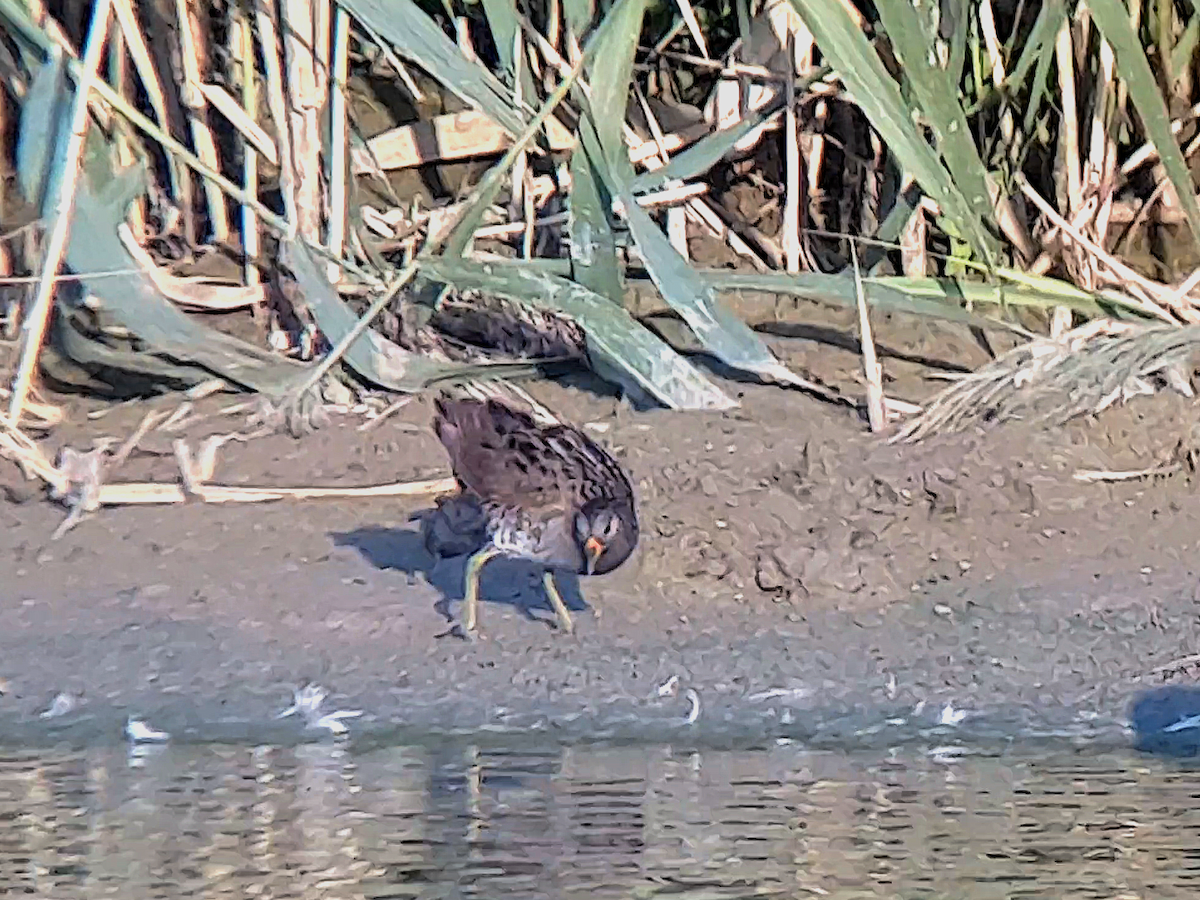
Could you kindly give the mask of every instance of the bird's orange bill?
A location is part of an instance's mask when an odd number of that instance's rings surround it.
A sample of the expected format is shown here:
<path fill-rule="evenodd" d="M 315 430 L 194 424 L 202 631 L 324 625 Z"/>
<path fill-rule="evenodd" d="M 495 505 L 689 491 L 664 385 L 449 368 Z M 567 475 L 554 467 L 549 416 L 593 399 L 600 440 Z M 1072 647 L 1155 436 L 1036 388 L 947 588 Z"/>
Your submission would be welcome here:
<path fill-rule="evenodd" d="M 593 570 L 600 557 L 603 553 L 605 549 L 603 542 L 595 536 L 589 536 L 585 542 L 584 546 L 587 556 L 589 573 Z"/>

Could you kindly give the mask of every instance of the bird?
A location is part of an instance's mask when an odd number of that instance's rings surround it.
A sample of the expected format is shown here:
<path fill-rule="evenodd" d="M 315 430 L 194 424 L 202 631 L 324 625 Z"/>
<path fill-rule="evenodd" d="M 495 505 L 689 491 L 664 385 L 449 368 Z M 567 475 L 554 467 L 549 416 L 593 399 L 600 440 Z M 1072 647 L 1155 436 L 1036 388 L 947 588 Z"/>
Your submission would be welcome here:
<path fill-rule="evenodd" d="M 539 422 L 526 412 L 495 396 L 471 397 L 443 393 L 435 399 L 434 431 L 448 454 L 459 491 L 437 499 L 437 508 L 422 520 L 426 550 L 441 558 L 470 554 L 465 571 L 464 606 L 459 633 L 469 640 L 476 637 L 480 576 L 485 563 L 499 556 L 529 561 L 542 566 L 542 583 L 561 631 L 571 634 L 575 626 L 555 582 L 556 572 L 598 576 L 615 570 L 631 556 L 639 539 L 639 524 L 633 487 L 619 461 L 577 427 L 557 419 Z"/>
<path fill-rule="evenodd" d="M 404 302 L 381 313 L 377 326 L 383 335 L 407 350 L 437 359 L 470 363 L 490 362 L 502 359 L 548 362 L 572 362 L 586 366 L 589 359 L 586 337 L 581 326 L 571 318 L 555 310 L 523 303 L 483 291 L 446 289 L 434 308 L 415 302 Z"/>

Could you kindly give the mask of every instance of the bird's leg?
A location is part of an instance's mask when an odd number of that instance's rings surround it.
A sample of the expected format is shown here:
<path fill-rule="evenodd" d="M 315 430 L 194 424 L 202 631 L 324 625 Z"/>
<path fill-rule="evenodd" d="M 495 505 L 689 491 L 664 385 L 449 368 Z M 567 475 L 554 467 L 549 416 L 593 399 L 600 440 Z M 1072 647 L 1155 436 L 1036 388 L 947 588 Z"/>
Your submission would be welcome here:
<path fill-rule="evenodd" d="M 557 616 L 560 628 L 568 634 L 573 633 L 573 620 L 563 600 L 554 580 L 554 574 L 552 570 L 546 570 L 543 575 L 543 585 L 548 598 Z"/>
<path fill-rule="evenodd" d="M 470 639 L 476 631 L 479 584 L 482 568 L 488 561 L 502 554 L 493 547 L 489 546 L 478 551 L 471 556 L 466 564 L 464 576 L 465 580 L 465 589 L 464 608 L 462 628 L 465 636 Z"/>

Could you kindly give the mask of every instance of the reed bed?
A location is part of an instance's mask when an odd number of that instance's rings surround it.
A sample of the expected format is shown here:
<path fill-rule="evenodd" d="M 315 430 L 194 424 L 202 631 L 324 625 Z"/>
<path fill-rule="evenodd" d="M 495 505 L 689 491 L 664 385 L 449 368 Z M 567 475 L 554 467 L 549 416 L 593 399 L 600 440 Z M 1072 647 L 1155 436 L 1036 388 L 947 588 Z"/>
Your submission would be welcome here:
<path fill-rule="evenodd" d="M 226 5 L 95 0 L 0 2 L 4 37 L 3 151 L 16 177 L 3 198 L 8 239 L 0 244 L 6 371 L 0 450 L 78 511 L 109 503 L 274 499 L 306 491 L 210 486 L 213 445 L 197 459 L 179 446 L 180 485 L 106 485 L 104 472 L 120 447 L 48 459 L 39 441 L 62 417 L 39 384 L 47 352 L 91 389 L 190 400 L 212 390 L 255 394 L 253 427 L 221 438 L 244 439 L 256 429 L 316 427 L 325 404 L 372 401 L 375 410 L 450 381 L 515 392 L 514 382 L 584 365 L 630 394 L 677 410 L 730 409 L 737 403 L 722 381 L 659 336 L 627 302 L 630 286 L 648 285 L 707 353 L 742 376 L 826 396 L 822 388 L 791 369 L 726 301 L 730 292 L 759 291 L 856 309 L 865 388 L 859 405 L 872 430 L 909 440 L 1034 408 L 1048 417 L 1084 414 L 1161 385 L 1189 393 L 1200 306 L 1200 273 L 1190 261 L 1200 230 L 1192 163 L 1199 144 L 1196 53 L 1200 17 L 1173 4 L 1127 6 L 1114 0 L 932 6 L 882 0 L 867 14 L 848 0 L 741 0 L 719 3 L 553 0 L 420 3 L 409 0 L 274 0 Z M 920 404 L 886 396 L 870 321 L 879 310 L 1016 335 L 1021 346 Z M 721 198 L 732 180 L 759 186 L 767 216 L 738 217 Z M 718 269 L 692 257 L 695 237 L 722 242 L 739 265 Z M 238 336 L 223 320 L 250 315 L 254 333 Z M 373 491 L 441 490 L 436 482 Z"/>

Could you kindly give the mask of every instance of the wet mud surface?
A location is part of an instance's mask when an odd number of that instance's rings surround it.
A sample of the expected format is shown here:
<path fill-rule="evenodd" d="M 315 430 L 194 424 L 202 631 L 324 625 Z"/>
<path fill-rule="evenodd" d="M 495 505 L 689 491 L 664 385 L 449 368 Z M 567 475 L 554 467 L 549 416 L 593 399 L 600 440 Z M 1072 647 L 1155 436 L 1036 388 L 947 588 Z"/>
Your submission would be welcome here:
<path fill-rule="evenodd" d="M 870 740 L 870 724 L 899 716 L 915 727 L 936 726 L 949 705 L 983 727 L 1030 734 L 1046 728 L 1093 733 L 1118 728 L 1139 691 L 1189 678 L 1200 625 L 1195 562 L 1200 544 L 1200 508 L 1193 475 L 1090 485 L 1072 478 L 1081 469 L 1138 469 L 1160 464 L 1191 438 L 1197 410 L 1173 394 L 1140 399 L 1090 420 L 1051 429 L 1014 424 L 896 447 L 870 436 L 853 410 L 775 387 L 726 384 L 741 393 L 742 407 L 725 415 L 632 410 L 589 390 L 536 384 L 533 394 L 610 445 L 631 469 L 640 496 L 643 538 L 635 557 L 617 572 L 563 589 L 578 612 L 575 637 L 557 634 L 533 570 L 498 560 L 486 569 L 478 643 L 445 636 L 462 596 L 462 560 L 431 565 L 410 519 L 425 502 L 388 499 L 111 508 L 92 515 L 58 541 L 49 540 L 64 511 L 39 496 L 24 497 L 13 468 L 2 463 L 11 502 L 0 501 L 0 675 L 7 680 L 0 715 L 10 733 L 111 726 L 132 712 L 194 734 L 277 728 L 270 718 L 290 703 L 292 688 L 313 679 L 331 691 L 329 705 L 366 710 L 360 729 L 547 731 L 569 737 L 674 733 Z M 222 447 L 215 482 L 252 485 L 358 485 L 446 475 L 444 456 L 429 427 L 430 405 L 417 399 L 388 420 L 364 432 L 360 415 L 340 415 L 309 437 L 272 436 Z M 71 420 L 47 440 L 48 451 L 67 442 L 81 451 L 101 433 L 122 439 L 135 428 L 145 408 L 116 409 L 89 421 L 98 404 L 67 399 Z M 775 345 L 797 368 L 854 395 L 857 354 L 811 340 L 793 338 Z M 148 436 L 112 480 L 178 480 L 170 435 Z M 918 401 L 940 385 L 919 378 L 925 367 L 891 359 L 889 393 Z M 241 426 L 242 418 L 210 416 L 183 433 L 190 442 Z M 83 696 L 77 712 L 51 721 L 36 717 L 59 691 Z M 700 699 L 699 719 L 688 727 L 689 689 Z M 209 414 L 236 401 L 224 396 L 200 405 Z"/>

